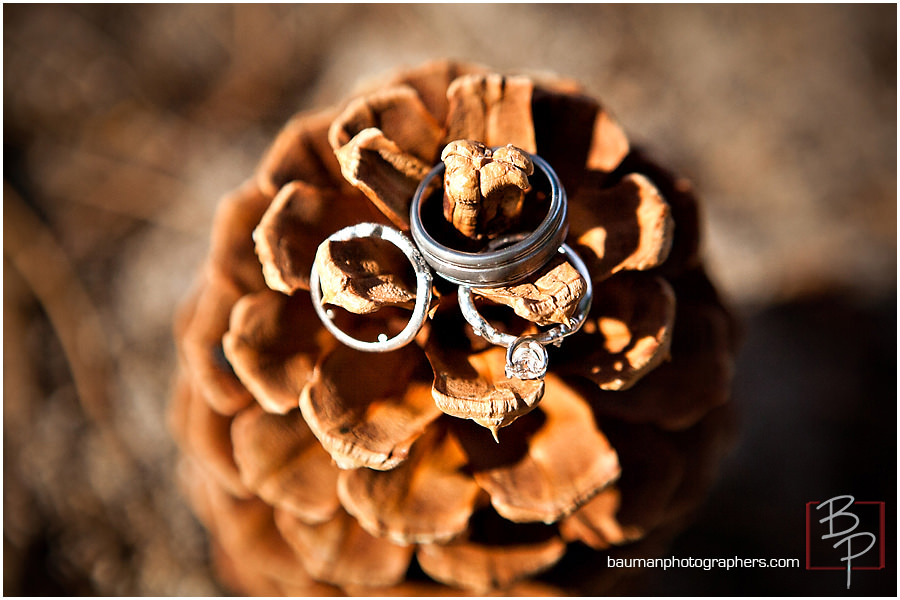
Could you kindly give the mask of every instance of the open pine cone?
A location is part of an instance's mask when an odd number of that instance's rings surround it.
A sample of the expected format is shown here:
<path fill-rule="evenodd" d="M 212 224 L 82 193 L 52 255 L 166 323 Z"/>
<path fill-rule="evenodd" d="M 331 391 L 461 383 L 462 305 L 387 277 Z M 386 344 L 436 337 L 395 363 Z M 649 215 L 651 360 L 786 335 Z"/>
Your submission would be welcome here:
<path fill-rule="evenodd" d="M 568 80 L 497 75 L 475 65 L 440 62 L 395 74 L 337 108 L 295 116 L 280 132 L 251 179 L 223 200 L 213 226 L 210 254 L 196 288 L 176 322 L 180 367 L 171 409 L 172 428 L 183 453 L 181 473 L 193 507 L 211 534 L 214 558 L 223 581 L 237 593 L 268 595 L 556 594 L 610 591 L 619 575 L 606 567 L 605 554 L 624 548 L 648 557 L 703 499 L 728 433 L 727 401 L 735 342 L 734 328 L 698 258 L 698 208 L 689 183 L 673 177 L 630 146 L 621 129 L 601 105 Z M 506 379 L 503 350 L 475 336 L 461 316 L 450 284 L 436 280 L 436 299 L 427 323 L 413 343 L 390 353 L 364 353 L 342 345 L 323 328 L 308 294 L 310 271 L 322 240 L 345 226 L 365 221 L 408 228 L 409 203 L 418 185 L 451 140 L 478 140 L 488 147 L 511 145 L 543 157 L 556 171 L 569 195 L 569 244 L 588 265 L 594 289 L 593 305 L 583 329 L 550 352 L 550 369 L 544 380 Z M 391 306 L 340 312 L 340 326 L 358 336 L 404 326 L 409 314 L 404 277 L 378 249 L 364 248 L 357 264 L 371 280 L 356 297 L 385 284 L 399 299 Z M 506 330 L 518 333 L 537 326 L 503 305 L 483 303 L 483 313 Z M 347 272 L 349 288 L 361 277 Z"/>

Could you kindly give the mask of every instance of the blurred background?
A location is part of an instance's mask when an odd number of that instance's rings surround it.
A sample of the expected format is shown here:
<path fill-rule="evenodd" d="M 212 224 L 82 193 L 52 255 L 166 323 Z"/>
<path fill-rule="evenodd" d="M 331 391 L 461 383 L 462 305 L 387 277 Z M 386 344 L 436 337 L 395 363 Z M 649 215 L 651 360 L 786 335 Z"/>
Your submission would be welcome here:
<path fill-rule="evenodd" d="M 414 5 L 3 5 L 4 188 L 3 193 L 3 450 L 4 594 L 9 595 L 206 595 L 222 593 L 208 569 L 204 534 L 174 486 L 175 451 L 164 418 L 176 358 L 171 333 L 174 309 L 187 293 L 208 248 L 209 228 L 218 199 L 250 175 L 269 142 L 292 113 L 339 102 L 367 79 L 435 58 L 469 59 L 501 71 L 553 72 L 577 80 L 615 114 L 632 140 L 672 170 L 693 180 L 703 205 L 704 252 L 712 278 L 743 323 L 733 398 L 740 420 L 740 434 L 697 521 L 674 541 L 673 557 L 804 558 L 805 504 L 841 494 L 887 503 L 887 532 L 896 532 L 897 365 L 897 20 L 896 5 Z M 642 592 L 663 595 L 837 595 L 846 593 L 844 573 L 798 569 L 648 570 Z M 896 539 L 887 537 L 886 570 L 854 572 L 851 594 L 896 595 Z"/>

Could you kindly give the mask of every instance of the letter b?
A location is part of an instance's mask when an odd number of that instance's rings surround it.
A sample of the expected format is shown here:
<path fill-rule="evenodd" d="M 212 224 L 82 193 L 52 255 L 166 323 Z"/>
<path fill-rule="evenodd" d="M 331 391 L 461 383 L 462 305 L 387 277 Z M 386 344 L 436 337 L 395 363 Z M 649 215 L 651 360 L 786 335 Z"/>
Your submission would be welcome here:
<path fill-rule="evenodd" d="M 823 540 L 847 534 L 853 532 L 859 524 L 859 517 L 853 513 L 845 511 L 855 502 L 854 496 L 844 495 L 835 497 L 823 502 L 816 506 L 816 510 L 819 510 L 826 506 L 829 508 L 829 514 L 818 521 L 820 523 L 828 522 L 828 527 L 829 533 L 822 536 Z M 853 521 L 853 525 L 839 532 L 834 532 L 834 518 L 839 517 L 850 517 Z M 833 503 L 838 500 L 847 499 L 847 503 L 836 513 L 833 509 Z"/>

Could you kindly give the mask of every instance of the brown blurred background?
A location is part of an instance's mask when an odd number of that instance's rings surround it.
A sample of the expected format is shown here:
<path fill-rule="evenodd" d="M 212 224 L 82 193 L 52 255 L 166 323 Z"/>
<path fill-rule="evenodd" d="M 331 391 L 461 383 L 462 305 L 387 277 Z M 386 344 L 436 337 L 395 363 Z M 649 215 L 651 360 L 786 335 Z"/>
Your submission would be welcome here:
<path fill-rule="evenodd" d="M 596 5 L 24 5 L 3 5 L 4 26 L 4 320 L 4 594 L 9 595 L 221 595 L 208 569 L 204 535 L 175 488 L 175 449 L 166 428 L 165 409 L 175 362 L 171 329 L 174 308 L 186 294 L 206 251 L 212 214 L 220 197 L 249 176 L 269 141 L 293 112 L 336 103 L 361 82 L 395 68 L 446 57 L 475 61 L 502 71 L 550 71 L 578 80 L 617 116 L 632 139 L 673 170 L 693 180 L 703 202 L 705 253 L 712 276 L 743 322 L 744 338 L 733 391 L 742 431 L 705 508 L 671 550 L 677 557 L 804 558 L 804 503 L 841 494 L 888 503 L 888 532 L 896 531 L 897 17 L 895 5 L 700 6 Z M 800 570 L 648 570 L 643 593 L 670 595 L 835 595 L 845 593 L 843 573 Z M 888 537 L 887 570 L 854 572 L 852 594 L 896 595 L 896 540 Z"/>

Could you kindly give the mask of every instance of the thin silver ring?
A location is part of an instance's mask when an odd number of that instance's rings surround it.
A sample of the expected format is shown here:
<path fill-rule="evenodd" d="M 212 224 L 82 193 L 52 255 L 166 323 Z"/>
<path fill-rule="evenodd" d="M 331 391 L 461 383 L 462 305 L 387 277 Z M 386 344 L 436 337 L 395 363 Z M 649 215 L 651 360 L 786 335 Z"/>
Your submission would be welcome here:
<path fill-rule="evenodd" d="M 310 293 L 313 305 L 319 317 L 327 329 L 340 341 L 346 345 L 361 351 L 372 352 L 387 352 L 403 347 L 413 340 L 425 322 L 432 297 L 432 274 L 421 254 L 412 242 L 400 231 L 389 226 L 375 223 L 360 223 L 341 229 L 330 236 L 323 243 L 331 241 L 347 241 L 352 239 L 370 237 L 383 239 L 394 244 L 405 254 L 412 264 L 415 271 L 417 284 L 415 305 L 410 320 L 402 331 L 393 338 L 388 338 L 382 333 L 378 341 L 368 342 L 356 339 L 337 327 L 330 312 L 323 306 L 319 276 L 314 262 L 310 276 Z"/>
<path fill-rule="evenodd" d="M 473 286 L 460 285 L 458 289 L 458 302 L 463 316 L 472 327 L 475 333 L 495 345 L 508 348 L 506 371 L 508 377 L 516 376 L 522 379 L 540 379 L 546 371 L 546 363 L 542 372 L 523 373 L 515 367 L 513 353 L 525 342 L 535 342 L 543 346 L 551 344 L 560 346 L 564 338 L 577 332 L 585 322 L 592 303 L 593 289 L 590 274 L 585 264 L 575 251 L 565 244 L 563 244 L 555 250 L 563 254 L 574 266 L 585 281 L 586 289 L 569 324 L 562 324 L 537 334 L 519 337 L 499 331 L 489 324 L 481 315 L 475 306 L 472 294 Z"/>
<path fill-rule="evenodd" d="M 527 278 L 546 264 L 565 240 L 568 230 L 566 193 L 555 172 L 545 160 L 536 155 L 530 154 L 532 161 L 547 179 L 550 185 L 550 204 L 547 214 L 537 228 L 517 243 L 494 251 L 472 253 L 454 250 L 436 241 L 424 228 L 422 214 L 427 194 L 432 180 L 444 173 L 445 165 L 441 163 L 435 166 L 421 182 L 412 200 L 410 212 L 410 230 L 413 238 L 428 264 L 442 277 L 456 284 L 480 287 L 498 287 L 517 283 Z"/>

